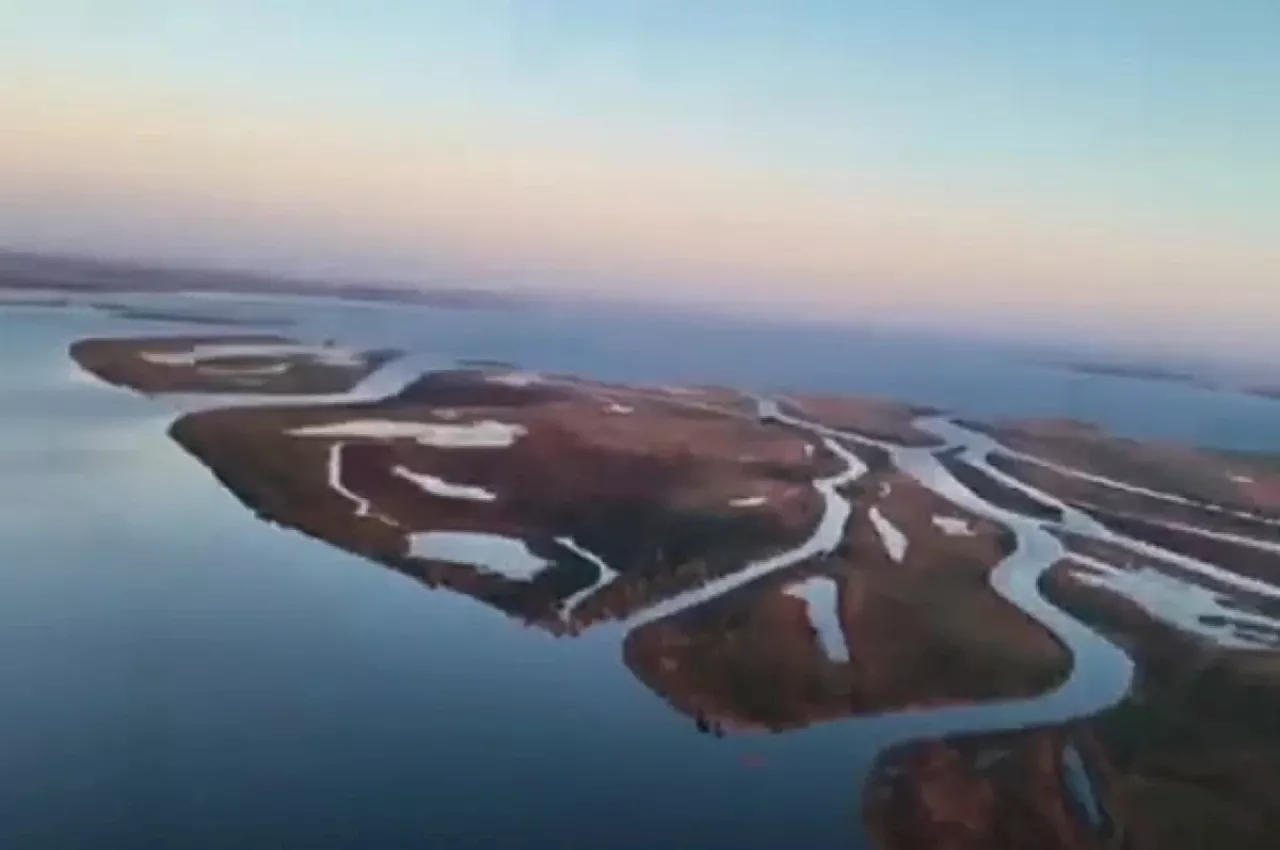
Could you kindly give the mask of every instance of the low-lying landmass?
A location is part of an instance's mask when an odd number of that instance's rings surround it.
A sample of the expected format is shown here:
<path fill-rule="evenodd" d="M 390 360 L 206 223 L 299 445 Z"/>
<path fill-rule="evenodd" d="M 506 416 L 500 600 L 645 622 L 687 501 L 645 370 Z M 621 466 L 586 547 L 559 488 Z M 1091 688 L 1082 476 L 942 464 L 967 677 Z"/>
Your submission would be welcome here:
<path fill-rule="evenodd" d="M 519 367 L 514 363 L 510 361 L 484 358 L 463 358 L 456 361 L 457 367 L 463 369 L 475 369 L 498 370 L 515 372 Z"/>
<path fill-rule="evenodd" d="M 1210 391 L 1233 392 L 1269 398 L 1280 398 L 1280 387 L 1273 383 L 1259 382 L 1256 377 L 1226 374 L 1218 374 L 1207 368 L 1202 371 L 1151 364 L 1098 361 L 1048 361 L 1041 364 L 1086 376 L 1113 377 L 1178 384 Z"/>
<path fill-rule="evenodd" d="M 653 623 L 631 633 L 624 644 L 625 659 L 639 678 L 688 716 L 708 718 L 726 730 L 765 729 L 779 731 L 852 716 L 1037 695 L 1065 677 L 1070 665 L 1067 653 L 1039 625 L 995 594 L 990 585 L 990 572 L 1011 549 L 1011 539 L 1003 527 L 960 510 L 894 469 L 863 477 L 852 496 L 856 508 L 841 545 L 830 556 L 817 558 L 673 618 Z"/>
<path fill-rule="evenodd" d="M 260 317 L 236 317 L 203 310 L 150 307 L 122 303 L 76 299 L 66 296 L 42 294 L 40 290 L 8 289 L 0 282 L 0 308 L 11 307 L 59 310 L 78 308 L 96 311 L 107 316 L 129 321 L 173 323 L 187 325 L 250 327 L 280 327 L 290 324 L 289 320 Z"/>
<path fill-rule="evenodd" d="M 1021 515 L 1052 522 L 1060 521 L 1064 515 L 1061 508 L 994 477 L 988 472 L 961 458 L 959 450 L 948 450 L 936 454 L 941 463 L 954 478 L 967 488 L 988 502 L 1002 509 Z"/>
<path fill-rule="evenodd" d="M 623 660 L 642 683 L 703 730 L 723 734 L 787 731 L 869 715 L 999 703 L 1008 712 L 1080 674 L 1069 648 L 1023 609 L 993 587 L 993 575 L 1026 556 L 1048 601 L 1122 647 L 1135 664 L 1134 686 L 1067 724 L 910 743 L 886 753 L 865 792 L 866 827 L 882 850 L 1022 848 L 1061 850 L 1177 850 L 1272 847 L 1280 823 L 1280 463 L 1270 457 L 1119 439 L 1083 422 L 970 422 L 935 437 L 941 412 L 890 401 L 795 396 L 774 407 L 727 388 L 619 384 L 525 371 L 497 361 L 423 375 L 376 399 L 351 393 L 395 355 L 265 335 L 85 340 L 71 348 L 76 362 L 102 380 L 147 394 L 218 393 L 255 402 L 185 414 L 170 428 L 173 438 L 255 514 L 563 636 L 619 623 Z"/>
<path fill-rule="evenodd" d="M 1280 386 L 1272 385 L 1249 385 L 1245 387 L 1245 391 L 1251 394 L 1273 399 L 1280 399 Z"/>
<path fill-rule="evenodd" d="M 1119 482 L 1131 490 L 1136 488 L 1175 496 L 1185 500 L 1239 511 L 1280 514 L 1280 478 L 1262 457 L 1237 452 L 1227 461 L 1221 453 L 1172 444 L 1114 437 L 1090 424 L 1059 420 L 1044 420 L 1025 422 L 1000 422 L 983 428 L 1012 452 L 1024 454 L 1108 482 Z"/>
<path fill-rule="evenodd" d="M 301 279 L 240 271 L 154 265 L 84 257 L 51 255 L 0 250 L 0 287 L 16 291 L 48 291 L 91 295 L 114 292 L 168 294 L 187 292 L 209 292 L 254 297 L 266 295 L 338 298 L 353 301 L 396 303 L 455 309 L 486 309 L 528 306 L 529 300 L 512 292 L 424 285 L 395 285 L 343 280 L 330 281 Z"/>
<path fill-rule="evenodd" d="M 792 395 L 787 400 L 783 408 L 830 428 L 854 432 L 871 438 L 905 446 L 934 447 L 941 445 L 938 439 L 921 430 L 915 423 L 920 417 L 937 414 L 937 409 L 885 399 L 803 395 Z"/>
<path fill-rule="evenodd" d="M 74 302 L 69 298 L 52 295 L 45 295 L 37 293 L 27 293 L 20 291 L 8 291 L 0 286 L 0 307 L 16 307 L 54 309 L 64 309 L 74 306 Z"/>
<path fill-rule="evenodd" d="M 1214 384 L 1207 378 L 1190 371 L 1165 366 L 1099 361 L 1077 361 L 1050 363 L 1055 367 L 1084 375 L 1127 378 L 1151 381 L 1160 381 L 1208 387 L 1212 388 Z"/>
<path fill-rule="evenodd" d="M 214 312 L 176 309 L 155 308 L 109 302 L 94 302 L 89 305 L 102 312 L 120 319 L 144 322 L 159 322 L 194 325 L 245 327 L 282 327 L 291 323 L 287 320 L 261 317 L 239 317 L 219 314 Z"/>
<path fill-rule="evenodd" d="M 428 375 L 387 400 L 361 404 L 216 410 L 185 416 L 173 426 L 173 436 L 252 509 L 274 522 L 296 528 L 432 584 L 448 586 L 552 631 L 571 631 L 597 621 L 624 617 L 662 598 L 796 543 L 808 534 L 822 506 L 809 481 L 831 461 L 790 432 L 762 427 L 751 418 L 684 406 L 679 399 L 603 391 L 595 383 L 554 382 L 525 374 L 461 370 Z"/>
<path fill-rule="evenodd" d="M 995 848 L 1045 850 L 1145 850 L 1145 845 L 1135 844 L 1122 814 L 1114 808 L 1112 788 L 1114 781 L 1107 755 L 1085 725 L 930 742 L 893 752 L 879 764 L 864 792 L 867 828 L 878 850 L 988 850 Z"/>
<path fill-rule="evenodd" d="M 73 344 L 70 354 L 79 366 L 105 382 L 149 395 L 189 393 L 295 395 L 346 393 L 399 354 L 391 350 L 362 351 L 331 343 L 311 345 L 274 335 L 222 335 L 165 337 L 101 338 L 83 340 Z"/>
<path fill-rule="evenodd" d="M 1103 574 L 1111 581 L 1099 581 L 1096 573 L 1063 563 L 1045 578 L 1048 597 L 1122 646 L 1136 662 L 1136 679 L 1130 695 L 1119 707 L 1098 717 L 1089 728 L 1111 765 L 1110 804 L 1131 840 L 1123 846 L 1135 850 L 1196 850 L 1206 847 L 1258 850 L 1272 847 L 1280 829 L 1280 639 L 1280 620 L 1275 601 L 1255 598 L 1151 559 L 1129 564 L 1124 578 Z"/>

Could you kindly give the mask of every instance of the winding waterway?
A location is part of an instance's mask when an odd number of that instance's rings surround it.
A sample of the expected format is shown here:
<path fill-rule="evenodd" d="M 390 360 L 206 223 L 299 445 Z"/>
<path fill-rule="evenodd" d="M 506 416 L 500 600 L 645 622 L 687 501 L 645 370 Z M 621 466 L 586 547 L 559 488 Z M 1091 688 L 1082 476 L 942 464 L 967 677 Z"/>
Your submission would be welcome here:
<path fill-rule="evenodd" d="M 918 742 L 1057 724 L 1098 713 L 1123 699 L 1132 682 L 1133 662 L 1123 651 L 1048 601 L 1039 592 L 1039 581 L 1046 571 L 1066 555 L 1065 546 L 1040 522 L 991 504 L 961 484 L 935 456 L 936 449 L 903 447 L 826 427 L 785 413 L 774 400 L 761 403 L 760 414 L 830 440 L 836 436 L 888 450 L 893 464 L 923 486 L 960 508 L 1003 525 L 1015 534 L 1015 549 L 992 571 L 991 582 L 996 592 L 1040 623 L 1071 652 L 1073 663 L 1068 679 L 1052 691 L 1037 698 L 855 719 L 860 736 L 880 741 L 880 751 L 858 766 L 858 787 L 864 787 L 877 760 L 893 750 Z M 985 461 L 986 437 L 940 418 L 921 418 L 916 424 L 951 447 L 962 447 L 965 458 L 985 472 L 993 471 Z M 1063 505 L 1069 526 L 1075 511 Z"/>
<path fill-rule="evenodd" d="M 616 641 L 621 633 L 688 611 L 769 576 L 831 551 L 843 536 L 853 508 L 842 490 L 866 473 L 867 468 L 849 446 L 860 443 L 887 451 L 894 465 L 924 487 L 962 509 L 1007 527 L 1015 537 L 1015 548 L 990 574 L 995 592 L 1038 622 L 1070 651 L 1073 661 L 1069 677 L 1053 690 L 1035 698 L 863 717 L 829 724 L 820 729 L 795 734 L 796 739 L 810 735 L 829 751 L 844 741 L 858 741 L 838 767 L 845 787 L 862 789 L 879 762 L 894 751 L 917 742 L 1054 725 L 1101 712 L 1122 699 L 1130 687 L 1134 664 L 1121 650 L 1046 600 L 1039 591 L 1039 580 L 1048 569 L 1065 558 L 1067 552 L 1057 533 L 1066 531 L 1126 549 L 1136 555 L 1156 556 L 1183 569 L 1247 592 L 1278 598 L 1280 590 L 1265 582 L 1244 577 L 1216 565 L 1168 551 L 1107 529 L 1088 515 L 1043 492 L 999 471 L 987 461 L 989 454 L 1004 448 L 989 437 L 942 418 L 922 418 L 917 425 L 959 451 L 960 458 L 990 477 L 1063 511 L 1061 522 L 1045 522 L 993 505 L 960 483 L 936 456 L 937 449 L 908 448 L 823 426 L 783 411 L 776 401 L 762 401 L 758 413 L 807 434 L 839 460 L 843 467 L 835 474 L 818 479 L 813 485 L 822 498 L 823 513 L 812 534 L 798 546 L 755 562 L 730 575 L 656 603 L 625 622 L 592 630 L 592 640 L 538 644 L 536 653 L 529 656 L 537 661 L 526 670 L 508 675 L 512 688 L 527 686 L 529 695 L 552 680 L 537 679 L 538 665 L 549 665 L 547 659 L 576 653 L 584 657 L 608 657 L 616 668 Z M 180 412 L 215 407 L 296 404 L 321 404 L 377 400 L 396 393 L 426 372 L 452 366 L 452 360 L 428 353 L 417 352 L 383 365 L 348 393 L 298 397 L 236 395 L 165 397 L 165 405 Z M 170 450 L 160 465 L 150 470 L 116 470 L 100 489 L 88 484 L 85 489 L 101 499 L 109 499 L 112 489 L 144 472 L 156 476 L 146 481 L 149 488 L 162 487 L 174 464 L 191 464 Z M 228 509 L 212 511 L 217 520 L 206 532 L 197 522 L 190 525 L 203 541 L 223 540 L 230 534 L 245 534 Z M 599 581 L 565 602 L 566 617 L 585 595 L 617 575 L 606 563 L 567 540 L 561 543 L 595 565 L 599 572 Z M 278 539 L 247 536 L 244 544 L 229 544 L 231 552 L 251 561 L 257 552 L 285 546 Z M 1 529 L 12 540 L 32 540 L 30 552 L 36 552 L 35 536 L 22 527 L 23 517 L 35 516 L 20 507 Z M 382 627 L 381 619 L 389 607 L 398 604 L 398 585 L 370 604 L 371 629 Z M 122 334 L 136 332 L 136 326 L 114 321 L 90 323 L 94 334 Z M 32 562 L 52 564 L 61 551 L 65 560 L 71 550 L 68 540 L 46 544 L 46 562 L 33 555 Z M 141 402 L 115 394 L 100 406 L 128 411 L 131 418 Z M 142 539 L 128 540 L 120 551 L 142 559 L 148 549 Z M 605 718 L 604 707 L 592 705 L 592 696 L 579 692 L 585 718 L 598 709 Z M 308 631 L 298 645 L 310 653 L 324 642 Z M 110 541 L 114 531 L 104 513 L 101 526 L 93 525 L 94 533 Z M 750 793 L 750 786 L 738 785 L 739 779 L 715 776 L 735 793 Z M 172 551 L 184 557 L 186 550 L 157 530 L 158 548 L 173 544 Z M 148 420 L 147 439 L 163 441 L 161 424 Z M 253 634 L 271 645 L 262 635 L 280 623 L 267 617 Z M 146 503 L 159 512 L 167 500 L 148 490 Z M 421 659 L 406 659 L 403 667 L 396 666 L 397 676 L 408 676 Z M 145 583 L 157 581 L 155 572 L 140 572 L 129 580 Z M 654 817 L 655 830 L 677 828 L 677 822 Z M 664 770 L 680 770 L 684 762 L 673 756 L 669 762 L 660 762 Z M 207 577 L 219 568 L 216 561 L 198 562 Z M 372 510 L 371 506 L 352 494 L 353 510 Z M 80 398 L 87 388 L 67 389 L 65 398 Z M 556 709 L 556 704 L 538 702 L 539 710 L 548 715 Z M 11 672 L 16 661 L 0 658 L 0 668 Z M 341 654 L 341 642 L 330 636 L 330 651 Z M 335 445 L 332 462 L 341 465 L 341 443 Z M 524 738 L 516 738 L 516 749 L 536 746 Z M 148 327 L 147 333 L 176 332 L 171 324 L 163 330 Z M 323 561 L 314 548 L 306 550 L 312 561 Z M 197 487 L 195 475 L 190 475 L 183 487 Z M 13 438 L 20 447 L 31 440 L 20 435 Z M 309 668 L 318 679 L 326 669 Z M 870 847 L 865 834 L 854 841 Z M 20 390 L 35 392 L 33 387 L 15 384 Z M 501 652 L 509 652 L 514 643 L 501 645 Z M 294 755 L 301 758 L 306 748 L 300 745 Z M 1176 501 L 1178 497 L 1158 493 L 1154 495 Z M 819 839 L 805 846 L 827 846 Z M 344 575 L 339 581 L 364 581 Z M 853 818 L 854 829 L 860 829 L 861 819 Z M 355 593 L 350 604 L 363 604 Z M 246 599 L 228 596 L 242 606 Z M 253 652 L 253 644 L 247 644 L 242 651 Z M 363 659 L 364 663 L 390 663 L 376 660 Z M 396 677 L 400 689 L 410 688 Z M 467 619 L 467 629 L 479 628 Z M 495 727 L 480 730 L 493 735 Z M 119 846 L 141 846 L 127 841 Z M 472 711 L 479 702 L 464 707 Z M 847 835 L 838 846 L 847 846 Z M 175 524 L 185 520 L 176 514 Z M 435 660 L 443 665 L 444 654 Z M 226 612 L 238 610 L 229 604 Z M 47 485 L 43 492 L 55 492 Z M 42 351 L 49 347 L 41 340 Z M 201 479 L 199 487 L 210 483 Z M 702 403 L 690 398 L 689 404 Z M 309 687 L 300 680 L 298 687 Z M 341 475 L 330 476 L 340 482 Z"/>

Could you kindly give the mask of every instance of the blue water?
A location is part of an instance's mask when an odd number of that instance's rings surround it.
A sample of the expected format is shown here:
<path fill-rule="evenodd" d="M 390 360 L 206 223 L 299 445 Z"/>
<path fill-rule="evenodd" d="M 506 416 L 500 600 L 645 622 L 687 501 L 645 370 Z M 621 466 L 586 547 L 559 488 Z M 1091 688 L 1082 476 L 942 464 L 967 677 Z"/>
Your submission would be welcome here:
<path fill-rule="evenodd" d="M 352 308 L 339 302 L 314 301 L 305 310 L 273 303 L 253 304 L 253 314 L 295 319 L 316 334 L 436 351 L 452 357 L 508 360 L 527 368 L 588 374 L 618 380 L 724 384 L 762 391 L 806 391 L 898 397 L 972 416 L 1067 416 L 1098 423 L 1121 435 L 1243 450 L 1280 451 L 1280 401 L 1239 393 L 1212 391 L 1187 384 L 1081 374 L 1017 358 L 1012 348 L 963 340 L 819 326 L 614 312 L 601 308 L 551 307 L 513 311 L 448 311 L 381 305 Z M 224 308 L 222 301 L 207 301 L 206 309 Z"/>
<path fill-rule="evenodd" d="M 492 847 L 653 846 L 677 834 L 759 848 L 778 847 L 793 831 L 774 805 L 790 795 L 784 772 L 746 772 L 740 761 L 753 742 L 707 739 L 625 672 L 617 640 L 555 640 L 461 597 L 426 591 L 404 578 L 309 539 L 258 523 L 201 468 L 164 437 L 165 413 L 154 403 L 74 377 L 64 350 L 71 338 L 108 329 L 91 320 L 26 311 L 2 320 L 1 344 L 8 368 L 0 374 L 0 481 L 5 509 L 0 517 L 0 624 L 0 677 L 7 689 L 0 738 L 0 843 L 13 848 L 113 847 L 399 847 L 413 844 Z M 834 837 L 847 833 L 857 790 L 846 775 L 806 796 L 814 828 Z"/>
<path fill-rule="evenodd" d="M 546 847 L 846 848 L 860 806 L 853 765 L 866 761 L 877 742 L 854 739 L 837 724 L 785 736 L 713 738 L 702 734 L 628 674 L 615 636 L 554 640 L 461 597 L 435 591 L 300 535 L 259 523 L 163 434 L 170 416 L 163 405 L 79 377 L 65 353 L 71 340 L 99 334 L 179 332 L 174 326 L 47 310 L 11 309 L 0 317 L 0 625 L 0 678 L 7 694 L 0 715 L 0 844 L 7 848 L 229 848 Z M 1069 413 L 1134 434 L 1280 449 L 1280 404 L 1171 385 L 1074 376 L 1000 360 L 995 354 L 954 342 L 923 349 L 914 341 L 820 334 L 803 329 L 705 324 L 653 316 L 636 319 L 591 312 L 482 313 L 315 305 L 253 305 L 254 312 L 288 314 L 309 334 L 416 347 L 450 356 L 513 360 L 529 368 L 582 372 L 626 380 L 693 381 L 892 395 L 972 413 Z M 766 759 L 762 769 L 744 768 L 748 754 Z"/>

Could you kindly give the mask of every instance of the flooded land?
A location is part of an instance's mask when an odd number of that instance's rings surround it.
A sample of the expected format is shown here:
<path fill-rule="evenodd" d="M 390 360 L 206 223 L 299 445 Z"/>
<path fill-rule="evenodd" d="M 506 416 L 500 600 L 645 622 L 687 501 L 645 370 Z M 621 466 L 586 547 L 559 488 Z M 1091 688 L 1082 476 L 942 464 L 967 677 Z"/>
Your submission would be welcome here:
<path fill-rule="evenodd" d="M 29 397 L 99 405 L 115 422 L 146 419 L 133 450 L 165 453 L 151 468 L 134 461 L 110 474 L 121 520 L 84 513 L 84 549 L 71 548 L 78 515 L 61 520 L 61 540 L 17 563 L 83 557 L 104 590 L 76 601 L 77 617 L 115 616 L 95 605 L 151 611 L 139 672 L 101 687 L 163 691 L 129 722 L 146 725 L 121 752 L 145 754 L 118 806 L 165 799 L 211 823 L 240 798 L 222 785 L 248 781 L 257 833 L 214 827 L 221 840 L 268 836 L 269 846 L 319 846 L 294 793 L 314 796 L 320 823 L 391 842 L 492 840 L 487 846 L 867 847 L 884 850 L 1272 848 L 1280 841 L 1280 467 L 1273 453 L 1125 435 L 1050 410 L 986 417 L 910 395 L 783 391 L 698 381 L 631 380 L 523 363 L 506 349 L 451 358 L 388 333 L 339 335 L 302 315 L 282 334 L 178 327 L 190 305 L 138 303 L 94 311 L 68 287 L 0 304 L 7 356 L 30 376 L 0 386 L 7 407 Z M 200 729 L 240 755 L 234 768 L 198 745 L 154 737 L 165 723 Z M 244 706 L 270 728 L 253 748 L 208 710 Z M 46 828 L 41 809 L 81 798 L 56 782 L 25 808 L 25 829 Z M 116 847 L 184 834 L 150 813 Z M 44 537 L 13 519 L 0 529 L 11 550 Z M 7 456 L 47 457 L 15 424 Z M 509 826 L 484 832 L 487 808 L 520 807 Z M 390 796 L 359 810 L 335 802 L 379 788 Z M 167 648 L 199 647 L 200 676 Z M 225 581 L 219 596 L 173 589 Z M 212 791 L 191 777 L 201 770 L 222 771 Z M 252 780 L 254 752 L 273 766 Z M 199 722 L 174 714 L 199 701 Z M 91 465 L 75 485 L 94 491 Z"/>

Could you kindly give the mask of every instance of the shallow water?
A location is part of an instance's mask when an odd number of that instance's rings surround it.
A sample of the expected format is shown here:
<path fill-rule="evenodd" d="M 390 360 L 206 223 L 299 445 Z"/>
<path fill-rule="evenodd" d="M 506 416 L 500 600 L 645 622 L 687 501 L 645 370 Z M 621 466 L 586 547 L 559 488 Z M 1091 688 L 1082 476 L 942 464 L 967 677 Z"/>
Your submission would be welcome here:
<path fill-rule="evenodd" d="M 458 360 L 508 361 L 530 372 L 569 372 L 622 381 L 655 384 L 722 383 L 767 393 L 798 390 L 899 397 L 973 416 L 1028 415 L 1077 417 L 1134 437 L 1280 452 L 1280 401 L 1236 393 L 1212 391 L 1178 383 L 1080 374 L 1011 357 L 1009 350 L 971 341 L 754 321 L 726 321 L 560 305 L 506 310 L 447 310 L 405 305 L 361 303 L 322 298 L 265 297 L 252 302 L 223 295 L 201 299 L 208 310 L 248 318 L 291 321 L 294 325 L 271 331 L 315 344 L 334 339 L 353 346 L 409 348 L 436 368 Z M 157 308 L 191 309 L 191 299 L 178 296 L 120 296 L 111 300 Z M 118 334 L 145 328 L 161 333 L 175 326 L 167 323 L 117 322 Z M 237 333 L 236 328 L 194 327 L 193 334 Z M 11 314 L 53 313 L 39 308 L 12 308 Z M 696 340 L 697 345 L 672 345 L 671 340 Z"/>
<path fill-rule="evenodd" d="M 440 844 L 463 847 L 647 847 L 672 845 L 714 848 L 849 847 L 856 836 L 862 781 L 886 745 L 933 734 L 1066 719 L 1124 692 L 1128 659 L 1038 597 L 1026 559 L 1046 558 L 1057 542 L 1028 523 L 1022 552 L 993 580 L 1075 648 L 1082 663 L 1065 687 L 1038 701 L 1032 718 L 1022 702 L 829 724 L 788 735 L 709 738 L 642 686 L 622 665 L 616 630 L 590 631 L 569 641 L 527 628 L 465 598 L 435 591 L 303 536 L 258 522 L 164 434 L 175 412 L 241 399 L 172 399 L 158 404 L 86 379 L 67 359 L 67 345 L 84 336 L 183 332 L 180 325 L 124 321 L 91 312 L 0 307 L 0 498 L 0 621 L 9 631 L 0 647 L 0 679 L 8 684 L 0 757 L 0 838 L 7 847 L 374 848 Z M 610 323 L 607 316 L 555 311 L 525 315 L 273 302 L 261 308 L 298 319 L 305 338 L 415 346 L 415 358 L 376 376 L 360 389 L 371 398 L 403 383 L 413 369 L 469 357 L 511 360 L 524 367 L 651 382 L 689 380 L 878 393 L 956 407 L 969 415 L 998 412 L 1078 415 L 1106 408 L 1105 424 L 1150 436 L 1205 434 L 1223 445 L 1248 448 L 1280 439 L 1280 404 L 1158 384 L 1079 390 L 1065 403 L 1039 369 L 1004 363 L 981 351 L 935 360 L 884 340 L 870 365 L 854 355 L 871 344 L 770 329 L 712 328 L 695 351 L 668 346 L 671 319 Z M 919 477 L 946 488 L 927 452 L 906 452 Z M 665 615 L 708 597 L 702 589 L 660 608 Z M 763 760 L 766 769 L 743 769 L 745 757 Z"/>
<path fill-rule="evenodd" d="M 818 575 L 788 587 L 784 592 L 805 602 L 809 619 L 828 658 L 841 662 L 849 660 L 848 646 L 840 623 L 838 585 L 832 578 Z"/>

